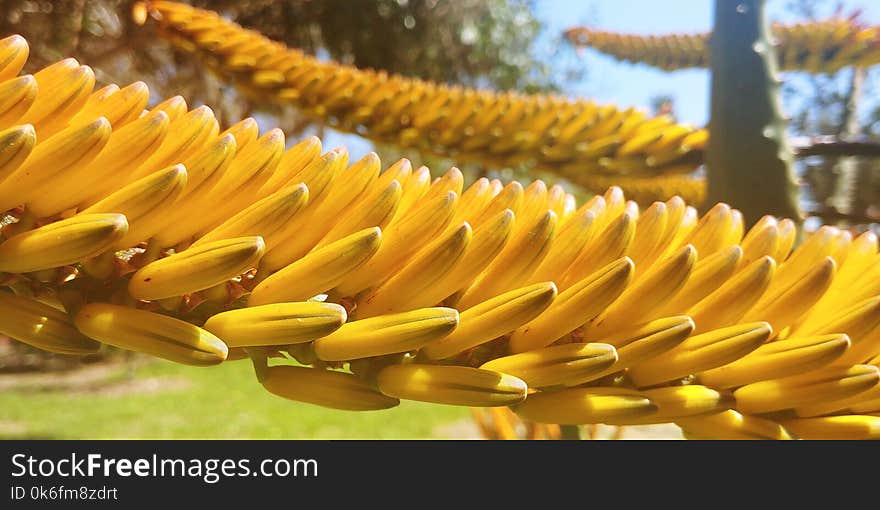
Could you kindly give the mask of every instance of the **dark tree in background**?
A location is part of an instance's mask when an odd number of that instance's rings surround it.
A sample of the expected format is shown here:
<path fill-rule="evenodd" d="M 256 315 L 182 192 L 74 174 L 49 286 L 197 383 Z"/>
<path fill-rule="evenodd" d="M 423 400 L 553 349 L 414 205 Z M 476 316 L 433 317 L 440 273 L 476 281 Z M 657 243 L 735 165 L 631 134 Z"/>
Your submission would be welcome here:
<path fill-rule="evenodd" d="M 527 91 L 542 91 L 556 89 L 551 80 L 549 64 L 532 58 L 532 46 L 542 27 L 532 14 L 533 2 L 526 0 L 326 0 L 319 1 L 303 0 L 238 2 L 233 0 L 213 1 L 196 1 L 192 4 L 214 9 L 245 26 L 256 27 L 266 36 L 314 54 L 324 49 L 336 61 L 362 68 L 374 68 L 441 82 Z"/>

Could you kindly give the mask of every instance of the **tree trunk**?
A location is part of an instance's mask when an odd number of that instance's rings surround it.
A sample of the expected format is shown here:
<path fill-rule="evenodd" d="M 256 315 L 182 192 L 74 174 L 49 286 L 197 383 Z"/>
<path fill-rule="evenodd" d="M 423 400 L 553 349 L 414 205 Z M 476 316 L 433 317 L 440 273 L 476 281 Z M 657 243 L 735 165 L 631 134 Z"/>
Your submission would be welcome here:
<path fill-rule="evenodd" d="M 781 111 L 776 52 L 770 38 L 763 0 L 715 0 L 714 27 L 710 42 L 711 58 L 711 104 L 710 135 L 706 160 L 708 176 L 708 207 L 723 201 L 742 211 L 746 225 L 751 225 L 767 213 L 800 221 L 798 202 L 798 187 L 792 168 L 792 153 L 786 141 L 785 124 Z"/>

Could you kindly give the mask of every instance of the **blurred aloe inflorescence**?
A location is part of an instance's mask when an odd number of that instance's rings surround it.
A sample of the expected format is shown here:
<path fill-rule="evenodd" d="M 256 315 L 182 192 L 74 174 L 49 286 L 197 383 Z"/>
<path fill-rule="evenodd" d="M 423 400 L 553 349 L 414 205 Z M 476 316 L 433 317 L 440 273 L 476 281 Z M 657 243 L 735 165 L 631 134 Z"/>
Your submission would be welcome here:
<path fill-rule="evenodd" d="M 144 4 L 139 14 L 143 22 L 151 18 L 158 26 L 160 35 L 182 50 L 197 53 L 208 65 L 259 100 L 292 104 L 332 127 L 403 148 L 414 148 L 427 153 L 454 158 L 458 162 L 476 161 L 496 167 L 508 165 L 527 164 L 559 174 L 600 194 L 605 188 L 596 186 L 597 175 L 626 175 L 637 186 L 656 176 L 670 175 L 667 184 L 683 173 L 690 173 L 700 164 L 707 131 L 675 123 L 670 116 L 649 117 L 644 111 L 552 96 L 493 92 L 436 83 L 322 61 L 248 30 L 211 12 L 176 3 L 159 1 Z"/>
<path fill-rule="evenodd" d="M 746 232 L 740 212 L 722 203 L 701 216 L 679 196 L 641 208 L 616 186 L 580 205 L 561 187 L 481 179 L 467 186 L 456 167 L 437 177 L 403 159 L 383 169 L 373 153 L 351 164 L 344 147 L 325 151 L 319 138 L 308 138 L 285 150 L 285 137 L 277 128 L 261 133 L 250 118 L 222 131 L 208 106 L 191 108 L 178 96 L 147 109 L 149 90 L 141 83 L 95 89 L 92 70 L 69 58 L 30 75 L 18 76 L 29 50 L 23 37 L 0 40 L 0 212 L 5 214 L 0 245 L 0 333 L 52 352 L 89 354 L 108 344 L 191 365 L 212 365 L 250 357 L 262 387 L 281 397 L 339 409 L 376 410 L 397 406 L 402 399 L 475 407 L 509 407 L 528 423 L 547 424 L 533 433 L 555 438 L 560 425 L 677 423 L 690 438 L 877 438 L 880 434 L 880 265 L 876 236 L 822 227 L 795 250 L 796 225 L 790 220 L 765 217 Z"/>
<path fill-rule="evenodd" d="M 848 66 L 867 67 L 880 63 L 880 27 L 863 25 L 854 18 L 839 18 L 787 25 L 778 23 L 771 26 L 771 32 L 778 49 L 779 69 L 785 71 L 802 71 L 814 73 L 833 73 Z M 576 27 L 568 30 L 565 35 L 575 46 L 590 47 L 621 60 L 634 63 L 642 63 L 668 71 L 690 68 L 708 68 L 710 64 L 709 33 L 656 35 L 648 36 L 595 30 L 588 27 Z"/>

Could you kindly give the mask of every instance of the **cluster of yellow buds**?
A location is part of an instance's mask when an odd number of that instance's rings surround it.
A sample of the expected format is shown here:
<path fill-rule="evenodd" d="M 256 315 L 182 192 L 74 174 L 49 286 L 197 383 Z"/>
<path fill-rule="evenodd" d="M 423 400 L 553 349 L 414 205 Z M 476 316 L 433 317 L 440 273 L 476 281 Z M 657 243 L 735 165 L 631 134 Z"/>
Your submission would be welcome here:
<path fill-rule="evenodd" d="M 834 18 L 826 20 L 793 24 L 773 24 L 770 31 L 777 44 L 779 68 L 784 71 L 803 71 L 813 73 L 833 73 L 848 66 L 867 67 L 880 63 L 880 27 L 863 25 L 851 18 Z M 707 68 L 710 62 L 709 33 L 656 35 L 628 34 L 596 30 L 586 27 L 575 27 L 565 32 L 570 42 L 577 46 L 588 46 L 623 61 L 645 64 L 669 71 L 690 68 Z"/>
<path fill-rule="evenodd" d="M 572 100 L 556 96 L 493 92 L 440 84 L 318 60 L 220 17 L 215 13 L 172 2 L 158 1 L 138 4 L 138 21 L 154 20 L 160 35 L 185 51 L 196 53 L 211 67 L 258 100 L 295 104 L 298 109 L 329 126 L 402 148 L 415 148 L 425 153 L 455 158 L 459 162 L 477 161 L 494 167 L 527 164 L 556 173 L 563 172 L 569 179 L 600 193 L 588 176 L 602 174 L 648 177 L 691 172 L 700 165 L 707 138 L 705 130 L 677 124 L 668 116 L 649 117 L 645 112 L 632 108 L 622 110 L 612 105 L 600 105 L 588 100 Z"/>
<path fill-rule="evenodd" d="M 620 188 L 628 198 L 639 204 L 650 204 L 655 201 L 664 200 L 668 197 L 679 196 L 688 203 L 698 208 L 705 203 L 707 192 L 707 182 L 704 177 L 695 175 L 660 175 L 652 177 L 615 176 L 599 175 L 588 175 L 580 174 L 573 180 L 589 190 L 597 190 L 601 193 L 613 186 Z M 560 173 L 564 178 L 568 175 L 564 173 Z"/>
<path fill-rule="evenodd" d="M 384 169 L 374 153 L 352 163 L 344 147 L 326 151 L 314 136 L 285 149 L 285 135 L 275 128 L 260 135 L 256 122 L 248 118 L 222 131 L 208 106 L 190 109 L 180 96 L 147 108 L 149 92 L 142 83 L 94 89 L 94 72 L 71 58 L 19 77 L 29 49 L 23 37 L 0 39 L 0 302 L 0 333 L 45 350 L 70 354 L 94 353 L 106 344 L 192 365 L 213 365 L 250 357 L 262 387 L 281 397 L 339 409 L 378 410 L 396 406 L 403 399 L 473 407 L 508 407 L 529 423 L 617 425 L 674 422 L 691 437 L 879 437 L 880 425 L 880 262 L 876 237 L 823 226 L 795 250 L 796 226 L 791 220 L 766 217 L 746 232 L 740 212 L 720 203 L 702 217 L 679 196 L 641 209 L 614 186 L 580 206 L 562 187 L 482 179 L 465 186 L 461 172 L 452 167 L 438 178 L 402 159 Z"/>

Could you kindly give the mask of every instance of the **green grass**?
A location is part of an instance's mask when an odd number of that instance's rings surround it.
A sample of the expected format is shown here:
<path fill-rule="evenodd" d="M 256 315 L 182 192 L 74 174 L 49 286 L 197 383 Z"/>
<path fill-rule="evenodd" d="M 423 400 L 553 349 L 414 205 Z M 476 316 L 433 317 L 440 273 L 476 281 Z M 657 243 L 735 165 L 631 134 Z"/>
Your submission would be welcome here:
<path fill-rule="evenodd" d="M 469 420 L 469 411 L 464 408 L 409 402 L 389 410 L 368 412 L 344 412 L 283 399 L 267 393 L 255 379 L 251 365 L 246 361 L 230 362 L 217 367 L 197 368 L 156 361 L 135 368 L 132 376 L 124 365 L 115 366 L 93 386 L 72 391 L 39 385 L 13 386 L 0 392 L 0 438 L 54 438 L 61 439 L 140 438 L 355 439 L 410 439 L 448 437 L 442 430 L 443 426 Z"/>

